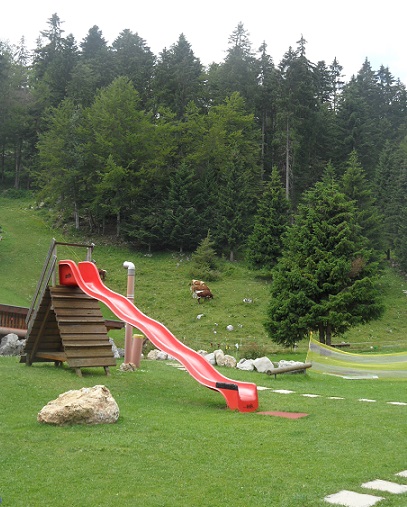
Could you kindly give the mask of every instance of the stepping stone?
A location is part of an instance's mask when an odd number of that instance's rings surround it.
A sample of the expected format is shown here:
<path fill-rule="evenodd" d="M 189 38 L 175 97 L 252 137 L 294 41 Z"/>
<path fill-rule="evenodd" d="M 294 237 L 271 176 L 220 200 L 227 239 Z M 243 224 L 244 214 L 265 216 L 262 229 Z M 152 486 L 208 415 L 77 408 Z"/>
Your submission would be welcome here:
<path fill-rule="evenodd" d="M 407 406 L 407 403 L 401 402 L 387 402 L 387 404 L 394 405 L 396 405 Z"/>
<path fill-rule="evenodd" d="M 271 388 L 263 386 L 257 386 L 257 390 L 261 391 L 262 390 L 270 390 Z"/>
<path fill-rule="evenodd" d="M 344 400 L 344 398 L 342 397 L 334 396 L 330 396 L 332 397 L 328 397 L 327 399 L 336 400 Z"/>
<path fill-rule="evenodd" d="M 396 474 L 396 476 L 405 477 L 407 477 L 407 470 L 403 471 L 402 471 Z"/>
<path fill-rule="evenodd" d="M 346 507 L 371 507 L 384 498 L 371 495 L 363 494 L 358 493 L 346 490 L 343 490 L 335 494 L 331 495 L 324 498 L 325 501 L 331 504 L 338 505 Z"/>
<path fill-rule="evenodd" d="M 320 397 L 320 395 L 314 394 L 302 394 L 301 396 L 305 397 L 314 398 Z"/>
<path fill-rule="evenodd" d="M 402 485 L 388 481 L 381 480 L 379 479 L 362 484 L 361 486 L 365 488 L 377 490 L 391 493 L 396 494 L 401 494 L 407 492 L 407 485 Z"/>
<path fill-rule="evenodd" d="M 373 403 L 377 401 L 377 400 L 370 399 L 366 399 L 362 398 L 357 401 L 366 402 Z"/>
<path fill-rule="evenodd" d="M 281 394 L 291 394 L 295 392 L 290 390 L 286 390 L 280 389 L 282 390 L 273 390 L 273 392 Z"/>

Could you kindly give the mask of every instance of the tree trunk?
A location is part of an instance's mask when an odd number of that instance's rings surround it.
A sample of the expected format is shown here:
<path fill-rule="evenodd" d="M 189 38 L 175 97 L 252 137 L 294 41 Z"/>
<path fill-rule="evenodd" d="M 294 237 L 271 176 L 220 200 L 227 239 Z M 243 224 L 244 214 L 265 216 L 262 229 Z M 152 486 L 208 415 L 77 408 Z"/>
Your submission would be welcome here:
<path fill-rule="evenodd" d="M 77 207 L 76 200 L 74 203 L 74 213 L 75 229 L 78 230 L 79 230 L 80 225 L 79 220 L 79 213 Z"/>
<path fill-rule="evenodd" d="M 326 335 L 325 344 L 329 346 L 331 345 L 331 340 L 332 332 L 331 325 L 329 324 L 327 324 L 326 331 Z"/>
<path fill-rule="evenodd" d="M 21 165 L 22 153 L 22 140 L 23 139 L 19 138 L 15 148 L 15 178 L 14 187 L 15 189 L 19 189 L 20 183 Z"/>
<path fill-rule="evenodd" d="M 121 220 L 120 211 L 118 211 L 116 217 L 116 237 L 118 238 L 120 234 L 120 224 Z"/>
<path fill-rule="evenodd" d="M 325 344 L 325 330 L 322 324 L 320 324 L 318 325 L 319 331 L 319 342 L 323 344 Z"/>

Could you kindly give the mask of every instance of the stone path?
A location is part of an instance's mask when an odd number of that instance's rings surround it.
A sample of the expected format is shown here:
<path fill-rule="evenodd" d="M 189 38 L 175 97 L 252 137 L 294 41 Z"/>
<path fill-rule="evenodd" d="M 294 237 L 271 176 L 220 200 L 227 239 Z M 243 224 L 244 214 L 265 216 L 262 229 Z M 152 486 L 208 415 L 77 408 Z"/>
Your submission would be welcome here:
<path fill-rule="evenodd" d="M 327 496 L 323 499 L 330 504 L 345 507 L 371 507 L 381 501 L 386 499 L 386 497 L 371 494 L 359 493 L 347 490 L 342 490 L 338 492 Z M 360 487 L 384 493 L 397 494 L 407 493 L 407 485 L 403 485 L 389 481 L 385 481 L 378 479 L 362 484 Z M 287 395 L 292 394 L 299 394 L 294 391 L 282 389 L 274 389 L 263 386 L 256 386 L 259 391 L 269 390 L 274 393 Z M 298 395 L 309 398 L 320 398 L 324 396 L 317 394 L 305 393 Z M 407 406 L 406 402 L 390 401 L 385 403 L 390 405 Z M 376 403 L 377 400 L 361 398 L 357 401 L 368 403 Z M 186 369 L 178 363 L 173 362 L 167 364 L 182 370 Z M 394 475 L 403 478 L 407 478 L 407 469 Z M 335 400 L 344 400 L 345 398 L 337 396 L 327 396 L 326 399 Z"/>
<path fill-rule="evenodd" d="M 301 394 L 291 390 L 279 389 L 274 389 L 267 387 L 262 386 L 258 386 L 258 390 L 269 390 L 274 393 L 281 394 L 298 394 L 303 397 L 314 398 L 323 398 L 323 396 L 318 394 L 307 393 Z M 391 405 L 403 406 L 407 406 L 407 402 L 393 401 L 389 401 L 385 403 Z M 366 403 L 376 403 L 377 400 L 365 398 L 359 398 L 358 401 Z M 335 400 L 344 400 L 345 398 L 337 396 L 326 396 L 326 399 Z"/>
<path fill-rule="evenodd" d="M 329 504 L 347 507 L 369 507 L 373 506 L 382 500 L 385 500 L 387 497 L 368 494 L 364 494 L 346 490 L 342 490 L 337 493 L 328 496 L 323 499 Z M 407 485 L 398 484 L 394 482 L 377 479 L 360 485 L 362 486 L 360 487 L 384 493 L 397 494 L 402 494 L 407 493 Z M 407 470 L 394 474 L 399 477 L 407 478 Z"/>

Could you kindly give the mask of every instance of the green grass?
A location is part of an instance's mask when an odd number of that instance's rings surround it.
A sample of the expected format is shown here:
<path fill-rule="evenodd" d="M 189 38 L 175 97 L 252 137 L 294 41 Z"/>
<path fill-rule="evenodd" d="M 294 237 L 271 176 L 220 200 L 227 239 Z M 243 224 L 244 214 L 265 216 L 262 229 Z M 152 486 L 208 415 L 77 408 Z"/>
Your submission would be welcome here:
<path fill-rule="evenodd" d="M 359 485 L 376 478 L 407 483 L 393 474 L 407 469 L 406 406 L 388 405 L 389 401 L 407 402 L 405 382 L 366 380 L 353 381 L 317 374 L 310 370 L 304 375 L 281 375 L 276 378 L 256 373 L 222 369 L 222 373 L 233 379 L 254 382 L 262 386 L 295 391 L 287 396 L 267 390 L 259 392 L 260 411 L 306 412 L 308 417 L 292 420 L 227 410 L 222 395 L 198 385 L 187 373 L 170 367 L 167 362 L 142 361 L 140 370 L 129 374 L 112 367 L 112 377 L 106 377 L 101 368 L 84 369 L 84 377 L 78 378 L 71 369 L 36 363 L 31 368 L 19 363 L 16 358 L 0 357 L 0 494 L 3 506 L 34 507 L 46 505 L 100 507 L 113 505 L 235 507 L 245 506 L 312 507 L 324 506 L 323 497 L 343 489 L 366 493 Z M 105 284 L 122 294 L 126 293 L 126 270 L 121 266 L 126 259 L 136 264 L 136 304 L 148 315 L 162 322 L 181 340 L 196 349 L 220 346 L 236 355 L 235 345 L 253 347 L 253 343 L 267 350 L 272 360 L 285 359 L 305 360 L 307 343 L 302 343 L 296 353 L 275 347 L 266 336 L 262 327 L 268 299 L 268 283 L 255 278 L 243 265 L 226 263 L 222 278 L 210 284 L 216 298 L 199 306 L 189 293 L 190 267 L 187 257 L 165 253 L 148 257 L 120 246 L 104 245 L 96 238 L 86 238 L 96 243 L 94 256 L 99 266 L 109 271 Z M 82 240 L 51 229 L 31 207 L 33 201 L 0 198 L 0 222 L 3 239 L 0 243 L 0 302 L 29 306 L 52 236 L 59 241 Z M 43 406 L 64 391 L 103 383 L 110 389 L 120 408 L 120 419 L 115 425 L 59 427 L 38 424 L 36 416 Z M 382 279 L 387 310 L 380 321 L 351 330 L 343 339 L 360 344 L 361 349 L 406 347 L 406 281 L 388 269 Z M 60 246 L 57 257 L 79 261 L 85 258 L 85 250 Z M 386 497 L 385 507 L 400 507 L 407 504 L 407 496 L 379 494 Z M 118 345 L 123 344 L 123 331 L 112 333 Z M 359 398 L 376 399 L 375 403 L 360 402 Z M 232 333 L 225 330 L 228 323 L 236 328 Z M 317 398 L 304 397 L 300 394 L 318 394 Z M 329 396 L 339 396 L 343 400 L 328 400 Z M 251 298 L 254 303 L 243 303 L 243 298 Z M 104 308 L 105 317 L 113 316 Z"/>
<path fill-rule="evenodd" d="M 112 367 L 112 377 L 105 377 L 102 369 L 85 369 L 81 379 L 67 368 L 58 369 L 49 364 L 36 364 L 30 367 L 17 363 L 16 358 L 2 357 L 0 361 L 0 381 L 3 393 L 0 408 L 1 454 L 0 495 L 5 506 L 21 507 L 82 505 L 99 507 L 115 505 L 172 506 L 290 506 L 314 507 L 324 505 L 323 497 L 343 489 L 363 492 L 360 484 L 378 478 L 400 482 L 393 475 L 407 468 L 406 406 L 388 405 L 388 401 L 407 401 L 405 386 L 403 382 L 351 381 L 313 374 L 272 377 L 256 373 L 222 370 L 228 377 L 255 382 L 262 386 L 296 391 L 288 396 L 267 390 L 259 392 L 261 411 L 277 410 L 309 413 L 307 418 L 292 420 L 249 413 L 242 414 L 228 410 L 221 395 L 197 384 L 186 372 L 170 367 L 167 362 L 142 361 L 141 370 L 126 374 Z M 107 385 L 120 407 L 120 420 L 113 425 L 57 427 L 40 424 L 36 421 L 37 414 L 46 403 L 65 391 L 99 384 Z M 386 495 L 386 507 L 407 505 L 407 497 Z M 360 402 L 358 398 L 374 398 L 376 403 Z M 320 398 L 306 398 L 300 394 L 319 394 Z M 342 396 L 344 400 L 328 400 L 327 396 Z"/>

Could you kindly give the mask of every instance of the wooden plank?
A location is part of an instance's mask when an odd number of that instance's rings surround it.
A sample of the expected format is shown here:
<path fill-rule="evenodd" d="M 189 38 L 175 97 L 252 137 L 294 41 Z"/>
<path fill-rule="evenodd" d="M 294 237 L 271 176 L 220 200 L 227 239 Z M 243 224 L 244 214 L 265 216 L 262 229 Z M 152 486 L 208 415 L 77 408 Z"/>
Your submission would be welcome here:
<path fill-rule="evenodd" d="M 74 358 L 90 359 L 91 358 L 110 358 L 112 355 L 111 350 L 105 350 L 102 348 L 91 349 L 87 348 L 80 349 L 76 348 L 66 348 L 65 351 L 66 356 L 69 361 Z"/>
<path fill-rule="evenodd" d="M 105 341 L 97 340 L 91 341 L 87 340 L 82 342 L 76 341 L 73 342 L 65 340 L 64 343 L 65 349 L 72 348 L 70 349 L 75 348 L 79 350 L 87 347 L 91 348 L 100 347 L 105 347 L 109 349 L 113 348 L 112 347 L 111 343 L 109 343 Z"/>
<path fill-rule="evenodd" d="M 71 360 L 67 358 L 67 364 L 71 367 L 75 368 L 76 367 L 94 367 L 101 366 L 99 367 L 110 366 L 116 366 L 116 361 L 114 358 L 104 357 L 102 358 L 75 358 Z"/>
<path fill-rule="evenodd" d="M 61 321 L 61 319 L 72 318 L 72 319 L 77 318 L 82 318 L 87 317 L 94 318 L 98 318 L 104 321 L 104 319 L 98 308 L 62 308 L 56 310 L 58 313 L 58 320 Z"/>
<path fill-rule="evenodd" d="M 44 330 L 48 317 L 49 314 L 51 310 L 51 301 L 48 301 L 47 304 L 47 311 L 46 311 L 39 330 L 36 336 L 32 345 L 31 352 L 27 357 L 28 359 L 27 363 L 28 365 L 32 364 L 32 362 L 34 358 Z"/>
<path fill-rule="evenodd" d="M 69 324 L 64 324 L 59 326 L 60 333 L 64 335 L 67 334 L 89 334 L 102 333 L 106 334 L 106 327 L 101 324 L 93 323 L 92 325 L 88 325 L 73 323 Z"/>
<path fill-rule="evenodd" d="M 67 358 L 65 353 L 64 352 L 52 351 L 42 351 L 44 352 L 39 352 L 36 354 L 36 358 L 47 359 L 54 361 L 58 361 L 65 362 Z"/>
<path fill-rule="evenodd" d="M 109 341 L 105 333 L 89 333 L 85 334 L 81 333 L 80 334 L 74 333 L 72 334 L 68 333 L 64 335 L 64 343 L 70 342 L 75 343 L 75 342 L 90 341 L 90 342 L 97 341 L 104 341 L 104 343 L 108 343 Z"/>

